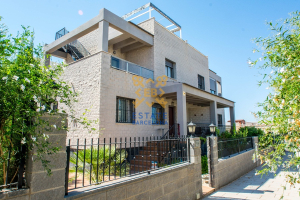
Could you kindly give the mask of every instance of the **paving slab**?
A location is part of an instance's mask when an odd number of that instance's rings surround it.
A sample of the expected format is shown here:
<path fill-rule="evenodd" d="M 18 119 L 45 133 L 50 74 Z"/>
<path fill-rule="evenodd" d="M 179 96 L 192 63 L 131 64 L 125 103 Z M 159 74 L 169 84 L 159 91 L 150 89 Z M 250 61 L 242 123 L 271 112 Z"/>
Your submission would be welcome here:
<path fill-rule="evenodd" d="M 276 177 L 274 173 L 270 173 L 267 175 L 257 175 L 256 171 L 261 170 L 263 166 L 260 166 L 246 174 L 235 181 L 219 189 L 203 199 L 204 200 L 211 200 L 211 199 L 215 200 L 219 199 L 226 200 L 233 199 L 231 200 L 245 199 L 249 199 L 253 200 L 257 199 L 262 200 L 267 200 L 280 199 L 283 195 L 283 200 L 293 200 L 300 199 L 299 192 L 300 184 L 298 184 L 294 187 L 291 187 L 286 181 L 286 176 L 293 171 L 284 171 L 280 168 L 276 173 Z M 283 187 L 286 186 L 286 189 Z"/>

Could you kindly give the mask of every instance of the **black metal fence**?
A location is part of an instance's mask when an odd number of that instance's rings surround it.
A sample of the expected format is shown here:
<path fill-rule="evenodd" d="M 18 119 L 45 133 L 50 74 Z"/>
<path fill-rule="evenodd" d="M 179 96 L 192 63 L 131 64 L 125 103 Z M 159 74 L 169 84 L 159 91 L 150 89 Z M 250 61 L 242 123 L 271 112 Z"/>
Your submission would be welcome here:
<path fill-rule="evenodd" d="M 9 147 L 9 148 L 2 147 L 3 155 L 0 162 L 1 163 L 0 174 L 0 192 L 5 192 L 5 191 L 21 189 L 25 186 L 25 164 L 26 146 L 24 145 L 19 145 L 21 146 L 17 149 L 13 150 Z"/>
<path fill-rule="evenodd" d="M 218 141 L 218 158 L 229 157 L 235 154 L 238 154 L 242 152 L 242 151 L 249 150 L 253 149 L 252 137 L 244 137 L 246 138 L 231 139 Z"/>
<path fill-rule="evenodd" d="M 144 173 L 150 174 L 152 170 L 157 170 L 174 165 L 189 162 L 189 138 L 185 137 L 181 137 L 161 140 L 160 137 L 129 137 L 131 138 L 110 139 L 103 139 L 103 141 L 91 139 L 91 143 L 87 145 L 86 138 L 81 145 L 78 138 L 73 146 L 70 139 L 69 144 L 66 149 L 67 153 L 66 182 L 65 194 L 68 195 L 68 191 L 83 187 L 101 184 L 105 182 L 111 181 Z"/>

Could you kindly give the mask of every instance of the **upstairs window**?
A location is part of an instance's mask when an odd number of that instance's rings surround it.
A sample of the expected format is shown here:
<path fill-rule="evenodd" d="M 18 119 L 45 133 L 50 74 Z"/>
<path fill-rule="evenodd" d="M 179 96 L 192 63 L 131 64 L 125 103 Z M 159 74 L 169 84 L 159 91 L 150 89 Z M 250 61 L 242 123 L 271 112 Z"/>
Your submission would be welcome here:
<path fill-rule="evenodd" d="M 159 104 L 155 103 L 154 105 L 153 103 L 152 110 L 152 124 L 164 124 L 164 108 Z"/>
<path fill-rule="evenodd" d="M 174 72 L 175 70 L 175 65 L 172 61 L 166 60 L 165 61 L 165 75 L 171 78 L 175 78 Z"/>
<path fill-rule="evenodd" d="M 116 122 L 119 123 L 133 123 L 134 121 L 134 115 L 133 117 L 134 111 L 134 107 L 133 103 L 134 101 L 133 99 L 129 99 L 120 97 L 117 97 L 117 101 L 116 118 Z"/>
<path fill-rule="evenodd" d="M 216 81 L 214 79 L 210 78 L 210 92 L 213 94 L 217 94 L 216 87 Z"/>
<path fill-rule="evenodd" d="M 204 90 L 205 90 L 205 86 L 204 77 L 200 75 L 198 75 L 198 88 Z"/>

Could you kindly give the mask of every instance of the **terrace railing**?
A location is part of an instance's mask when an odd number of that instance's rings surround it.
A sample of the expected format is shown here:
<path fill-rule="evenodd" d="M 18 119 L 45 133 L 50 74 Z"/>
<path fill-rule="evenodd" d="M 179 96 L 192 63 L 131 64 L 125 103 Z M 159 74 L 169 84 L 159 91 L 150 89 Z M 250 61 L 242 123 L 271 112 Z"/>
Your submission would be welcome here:
<path fill-rule="evenodd" d="M 170 139 L 160 140 L 159 137 L 129 137 L 131 138 L 110 139 L 108 140 L 104 139 L 100 141 L 100 139 L 94 140 L 92 138 L 90 144 L 87 144 L 86 138 L 81 145 L 78 138 L 75 144 L 70 140 L 66 148 L 67 156 L 66 178 L 65 183 L 66 187 L 65 192 L 67 196 L 68 191 L 88 186 L 101 184 L 107 182 L 124 178 L 125 177 L 133 177 L 140 174 L 150 174 L 151 171 L 158 170 L 171 166 L 189 162 L 189 138 L 185 137 L 181 137 Z"/>
<path fill-rule="evenodd" d="M 244 151 L 247 151 L 253 149 L 252 137 L 247 137 L 243 138 L 233 139 L 222 140 L 218 141 L 218 158 L 230 157 L 235 154 L 239 154 Z"/>
<path fill-rule="evenodd" d="M 118 58 L 113 56 L 111 56 L 111 67 L 124 71 L 147 78 L 149 79 L 150 77 L 153 81 L 154 79 L 154 72 L 151 70 L 140 66 L 135 64 Z"/>

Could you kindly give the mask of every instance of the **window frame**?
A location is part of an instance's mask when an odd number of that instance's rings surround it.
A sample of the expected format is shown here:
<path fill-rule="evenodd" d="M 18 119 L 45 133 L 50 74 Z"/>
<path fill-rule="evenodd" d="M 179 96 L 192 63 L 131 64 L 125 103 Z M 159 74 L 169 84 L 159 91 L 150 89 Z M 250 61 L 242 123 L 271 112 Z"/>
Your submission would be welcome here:
<path fill-rule="evenodd" d="M 210 77 L 210 93 L 216 95 L 217 95 L 217 81 L 214 79 Z M 215 83 L 215 90 L 212 90 L 211 84 L 211 80 L 213 80 Z"/>
<path fill-rule="evenodd" d="M 135 111 L 135 108 L 133 102 L 135 102 L 135 99 L 128 98 L 117 96 L 116 99 L 116 123 L 134 123 L 135 121 L 134 115 Z M 124 100 L 125 110 L 125 117 L 125 121 L 119 120 L 119 118 L 123 118 L 122 117 L 122 111 L 124 112 L 124 110 L 124 109 L 119 110 L 119 99 Z M 129 122 L 127 119 L 128 115 L 127 111 L 129 111 Z M 119 117 L 119 111 L 121 111 L 121 116 Z M 126 101 L 129 100 L 129 104 L 126 104 Z M 128 110 L 127 105 L 129 105 L 129 109 Z"/>
<path fill-rule="evenodd" d="M 165 59 L 165 75 L 169 78 L 175 79 L 175 62 L 172 61 L 168 59 Z M 170 76 L 168 75 L 169 73 L 169 68 L 170 70 Z M 169 64 L 170 62 L 170 66 Z"/>
<path fill-rule="evenodd" d="M 204 76 L 202 76 L 198 74 L 198 89 L 205 90 L 205 80 Z M 203 88 L 200 87 L 199 80 L 201 80 L 202 77 L 202 82 Z"/>
<path fill-rule="evenodd" d="M 152 108 L 152 116 L 151 114 L 152 118 L 152 125 L 165 125 L 164 112 L 164 108 L 159 104 L 158 103 L 154 103 L 151 108 Z M 157 115 L 155 112 L 155 120 L 153 117 L 154 113 L 153 112 L 154 107 L 156 109 L 161 109 L 161 112 L 159 113 L 160 115 Z M 159 116 L 160 119 L 158 121 L 157 117 Z M 163 122 L 161 123 L 157 123 L 157 121 L 159 122 Z"/>
<path fill-rule="evenodd" d="M 223 119 L 223 115 L 222 114 L 218 114 L 218 125 L 224 125 L 222 123 Z M 221 117 L 221 123 L 219 123 L 219 117 Z"/>

